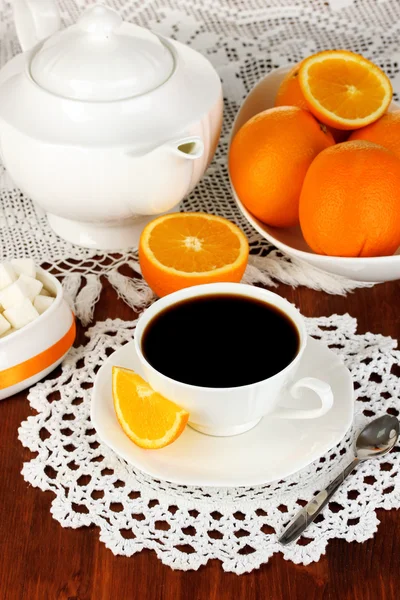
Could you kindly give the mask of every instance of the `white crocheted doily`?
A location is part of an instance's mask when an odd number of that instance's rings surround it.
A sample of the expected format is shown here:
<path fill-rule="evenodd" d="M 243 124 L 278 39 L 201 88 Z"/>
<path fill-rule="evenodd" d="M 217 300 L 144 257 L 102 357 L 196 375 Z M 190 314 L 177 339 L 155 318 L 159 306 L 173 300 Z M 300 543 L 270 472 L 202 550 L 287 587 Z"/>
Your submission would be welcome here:
<path fill-rule="evenodd" d="M 356 320 L 347 315 L 307 320 L 308 332 L 342 356 L 353 377 L 356 396 L 354 426 L 338 446 L 303 470 L 288 478 L 270 485 L 231 489 L 180 486 L 157 480 L 133 468 L 100 441 L 90 422 L 90 400 L 95 374 L 113 350 L 133 338 L 136 323 L 111 320 L 97 324 L 87 332 L 88 344 L 72 350 L 63 364 L 61 375 L 38 384 L 29 392 L 29 402 L 38 414 L 27 419 L 19 428 L 19 439 L 37 456 L 23 466 L 22 474 L 27 482 L 56 494 L 50 511 L 63 527 L 77 527 L 94 524 L 99 528 L 100 539 L 116 554 L 130 556 L 146 548 L 154 550 L 162 562 L 176 569 L 197 569 L 211 559 L 219 559 L 224 569 L 239 574 L 257 568 L 276 552 L 282 552 L 286 559 L 303 564 L 318 560 L 332 537 L 361 542 L 373 536 L 379 526 L 375 508 L 400 508 L 400 446 L 384 459 L 363 462 L 340 489 L 334 499 L 298 543 L 285 547 L 278 544 L 277 537 L 290 517 L 318 491 L 324 488 L 352 458 L 354 434 L 372 417 L 387 413 L 398 417 L 400 408 L 400 354 L 391 338 L 373 334 L 356 335 Z"/>
<path fill-rule="evenodd" d="M 246 283 L 261 282 L 272 286 L 275 279 L 292 285 L 304 285 L 334 293 L 343 293 L 363 284 L 347 281 L 318 271 L 304 264 L 289 260 L 260 237 L 245 220 L 232 200 L 226 165 L 228 139 L 233 120 L 243 100 L 257 81 L 273 68 L 295 63 L 311 53 L 327 48 L 347 48 L 363 54 L 384 68 L 393 81 L 394 88 L 398 90 L 400 57 L 400 6 L 398 0 L 379 1 L 375 0 L 267 0 L 107 0 L 107 4 L 118 9 L 125 18 L 189 45 L 204 54 L 215 66 L 222 79 L 224 91 L 224 125 L 221 140 L 214 160 L 207 173 L 195 190 L 183 203 L 183 210 L 213 212 L 235 221 L 247 233 L 252 249 L 251 261 L 245 276 Z M 150 301 L 152 295 L 138 273 L 137 256 L 134 252 L 111 254 L 82 249 L 60 240 L 50 229 L 43 214 L 12 185 L 3 170 L 0 174 L 0 261 L 15 256 L 32 256 L 37 263 L 49 265 L 62 277 L 76 314 L 85 323 L 89 322 L 101 290 L 100 275 L 106 276 L 122 298 L 134 308 L 140 308 Z M 0 66 L 20 50 L 15 34 L 10 1 L 0 0 Z M 90 1 L 86 0 L 59 0 L 64 24 L 71 24 Z M 122 275 L 118 269 L 130 260 L 133 278 Z"/>

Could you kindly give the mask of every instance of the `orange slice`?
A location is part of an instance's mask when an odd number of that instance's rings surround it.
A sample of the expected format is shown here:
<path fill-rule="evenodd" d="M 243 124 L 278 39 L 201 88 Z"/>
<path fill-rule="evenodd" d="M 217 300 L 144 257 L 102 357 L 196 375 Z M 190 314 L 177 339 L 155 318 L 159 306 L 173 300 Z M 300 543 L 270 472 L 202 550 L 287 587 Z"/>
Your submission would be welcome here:
<path fill-rule="evenodd" d="M 301 63 L 299 71 L 299 83 L 309 109 L 321 122 L 332 127 L 345 130 L 357 129 L 375 121 L 384 114 L 390 104 L 392 96 L 392 87 L 389 79 L 381 69 L 360 55 L 344 50 L 329 50 L 312 55 Z"/>
<path fill-rule="evenodd" d="M 119 367 L 113 367 L 112 374 L 112 386 L 114 406 L 119 423 L 126 434 L 136 445 L 148 449 L 157 449 L 169 445 L 181 435 L 188 421 L 189 413 L 171 401 L 154 391 L 148 383 L 132 370 Z"/>
<path fill-rule="evenodd" d="M 237 226 L 223 218 L 203 213 L 174 213 L 157 218 L 149 223 L 143 230 L 139 245 L 139 259 L 143 277 L 151 288 L 159 297 L 189 286 L 215 282 L 240 282 L 247 264 L 249 249 L 247 238 Z"/>

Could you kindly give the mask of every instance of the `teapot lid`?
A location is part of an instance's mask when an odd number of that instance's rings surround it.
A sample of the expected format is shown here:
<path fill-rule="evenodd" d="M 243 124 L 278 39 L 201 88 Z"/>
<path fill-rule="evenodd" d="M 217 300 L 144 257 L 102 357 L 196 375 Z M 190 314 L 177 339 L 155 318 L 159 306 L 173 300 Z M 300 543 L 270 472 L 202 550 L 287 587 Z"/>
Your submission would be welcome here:
<path fill-rule="evenodd" d="M 163 84 L 172 74 L 175 64 L 173 54 L 158 36 L 143 28 L 123 21 L 119 14 L 112 9 L 101 5 L 97 5 L 87 9 L 78 20 L 77 24 L 49 38 L 39 49 L 33 57 L 30 67 L 31 78 L 41 87 L 64 98 L 86 101 L 107 101 L 120 100 L 142 95 L 153 90 Z"/>

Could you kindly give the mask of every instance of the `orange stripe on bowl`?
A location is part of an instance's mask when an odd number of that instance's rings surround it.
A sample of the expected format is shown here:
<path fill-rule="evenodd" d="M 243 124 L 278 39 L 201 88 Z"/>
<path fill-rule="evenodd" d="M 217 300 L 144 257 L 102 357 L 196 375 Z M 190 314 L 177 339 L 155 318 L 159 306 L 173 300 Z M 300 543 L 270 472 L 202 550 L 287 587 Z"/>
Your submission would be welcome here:
<path fill-rule="evenodd" d="M 37 355 L 21 363 L 0 372 L 0 390 L 4 389 L 17 384 L 35 375 L 48 368 L 63 356 L 67 352 L 74 342 L 76 334 L 76 330 L 75 319 L 67 333 L 57 342 L 53 345 Z"/>

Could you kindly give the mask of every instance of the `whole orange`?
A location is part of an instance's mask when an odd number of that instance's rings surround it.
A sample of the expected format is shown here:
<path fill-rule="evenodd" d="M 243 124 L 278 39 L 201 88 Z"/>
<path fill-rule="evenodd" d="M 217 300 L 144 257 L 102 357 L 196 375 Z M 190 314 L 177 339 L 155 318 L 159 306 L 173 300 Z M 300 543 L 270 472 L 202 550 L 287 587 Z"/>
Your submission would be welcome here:
<path fill-rule="evenodd" d="M 239 198 L 246 208 L 261 221 L 272 226 L 281 227 L 289 227 L 298 223 L 298 205 L 301 188 L 308 168 L 317 154 L 334 143 L 331 134 L 322 129 L 311 113 L 296 107 L 277 107 L 265 111 L 255 116 L 243 125 L 233 139 L 229 154 L 229 169 L 232 183 Z"/>
<path fill-rule="evenodd" d="M 379 144 L 390 150 L 400 158 L 400 110 L 383 115 L 380 119 L 379 119 L 373 123 L 353 132 L 349 138 L 349 140 L 364 140 Z"/>
<path fill-rule="evenodd" d="M 281 83 L 276 96 L 274 106 L 295 106 L 309 111 L 309 108 L 300 86 L 298 75 L 301 63 L 297 63 L 287 74 Z M 329 132 L 333 135 L 334 140 L 338 143 L 346 140 L 349 132 L 333 128 L 334 127 L 325 126 Z"/>
<path fill-rule="evenodd" d="M 274 106 L 296 106 L 308 110 L 308 106 L 299 84 L 298 77 L 299 68 L 301 63 L 298 63 L 287 73 L 281 83 L 276 96 Z"/>
<path fill-rule="evenodd" d="M 352 257 L 383 256 L 393 254 L 400 245 L 400 160 L 390 151 L 373 143 L 362 141 L 352 141 L 336 145 L 321 152 L 312 163 L 305 178 L 300 198 L 300 224 L 305 240 L 314 251 L 320 254 Z"/>

